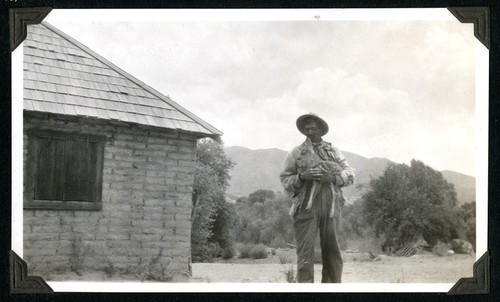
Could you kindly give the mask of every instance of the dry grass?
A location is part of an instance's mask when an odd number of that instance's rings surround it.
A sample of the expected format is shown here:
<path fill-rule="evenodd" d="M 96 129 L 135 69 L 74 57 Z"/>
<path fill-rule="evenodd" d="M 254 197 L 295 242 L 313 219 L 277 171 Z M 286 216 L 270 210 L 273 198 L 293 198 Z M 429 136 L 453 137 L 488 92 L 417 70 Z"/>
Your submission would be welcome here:
<path fill-rule="evenodd" d="M 417 255 L 409 257 L 385 256 L 378 261 L 372 261 L 368 258 L 357 255 L 360 259 L 353 261 L 355 254 L 344 254 L 344 267 L 342 279 L 344 283 L 455 283 L 461 278 L 472 277 L 472 269 L 475 261 L 475 257 L 457 254 L 445 257 L 441 257 L 430 253 Z M 249 282 L 286 283 L 293 280 L 290 276 L 295 276 L 296 272 L 295 259 L 290 264 L 279 264 L 279 250 L 277 256 L 259 260 L 246 259 L 248 262 L 230 263 L 217 263 L 209 264 L 201 263 L 193 264 L 193 279 L 198 280 L 210 279 L 211 282 Z M 315 282 L 321 282 L 321 264 L 315 264 Z"/>

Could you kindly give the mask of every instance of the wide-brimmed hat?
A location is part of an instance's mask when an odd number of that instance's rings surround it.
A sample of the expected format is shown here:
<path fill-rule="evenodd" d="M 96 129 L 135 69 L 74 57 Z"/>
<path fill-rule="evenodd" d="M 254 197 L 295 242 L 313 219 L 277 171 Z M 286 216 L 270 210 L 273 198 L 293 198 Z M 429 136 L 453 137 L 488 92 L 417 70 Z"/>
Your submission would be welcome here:
<path fill-rule="evenodd" d="M 307 134 L 305 131 L 305 124 L 308 119 L 314 119 L 317 123 L 318 128 L 319 126 L 320 132 L 320 136 L 323 136 L 328 132 L 329 128 L 327 123 L 321 118 L 315 114 L 311 113 L 309 114 L 305 114 L 299 117 L 296 122 L 297 127 L 299 131 L 303 134 L 307 136 Z"/>

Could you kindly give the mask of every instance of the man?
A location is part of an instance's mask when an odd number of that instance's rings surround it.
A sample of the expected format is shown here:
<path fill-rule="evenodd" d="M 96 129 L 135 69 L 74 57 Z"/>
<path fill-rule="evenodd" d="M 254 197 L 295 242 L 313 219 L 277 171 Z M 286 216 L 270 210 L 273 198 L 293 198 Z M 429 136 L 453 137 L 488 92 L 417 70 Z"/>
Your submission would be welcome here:
<path fill-rule="evenodd" d="M 297 245 L 297 282 L 314 282 L 314 270 L 315 238 L 319 228 L 320 235 L 323 267 L 322 278 L 322 283 L 340 283 L 343 265 L 342 259 L 337 237 L 341 209 L 345 202 L 340 188 L 352 185 L 354 178 L 354 170 L 350 167 L 340 150 L 323 141 L 322 137 L 328 132 L 328 124 L 315 114 L 307 114 L 299 117 L 296 123 L 298 130 L 308 138 L 304 142 L 287 154 L 280 177 L 281 182 L 286 192 L 292 196 L 293 205 L 290 211 L 294 224 L 294 228 Z"/>

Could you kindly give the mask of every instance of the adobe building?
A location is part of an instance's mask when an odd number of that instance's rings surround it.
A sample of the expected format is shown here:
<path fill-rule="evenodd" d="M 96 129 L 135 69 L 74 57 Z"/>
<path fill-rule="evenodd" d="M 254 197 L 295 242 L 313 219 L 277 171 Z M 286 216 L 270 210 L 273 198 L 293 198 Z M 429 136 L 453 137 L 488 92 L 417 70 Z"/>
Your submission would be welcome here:
<path fill-rule="evenodd" d="M 222 133 L 173 101 L 119 68 L 93 51 L 49 24 L 28 25 L 28 34 L 23 47 L 24 68 L 23 152 L 24 160 L 24 259 L 28 265 L 30 273 L 50 279 L 52 275 L 69 271 L 82 274 L 88 271 L 101 271 L 109 275 L 118 274 L 129 275 L 133 279 L 166 281 L 190 274 L 190 246 L 192 195 L 197 139 L 209 137 L 218 139 Z"/>

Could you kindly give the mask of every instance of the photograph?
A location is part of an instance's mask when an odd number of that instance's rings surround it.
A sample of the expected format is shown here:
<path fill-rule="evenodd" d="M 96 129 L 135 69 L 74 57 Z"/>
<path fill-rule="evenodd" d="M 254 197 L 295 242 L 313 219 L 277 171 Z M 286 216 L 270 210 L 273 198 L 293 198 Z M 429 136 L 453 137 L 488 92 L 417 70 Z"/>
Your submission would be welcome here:
<path fill-rule="evenodd" d="M 489 46 L 475 35 L 475 23 L 462 22 L 448 8 L 385 9 L 52 9 L 41 21 L 26 25 L 26 37 L 12 53 L 12 249 L 26 264 L 30 275 L 41 277 L 54 292 L 236 292 L 448 292 L 460 279 L 474 277 L 473 265 L 488 252 L 488 158 Z"/>

